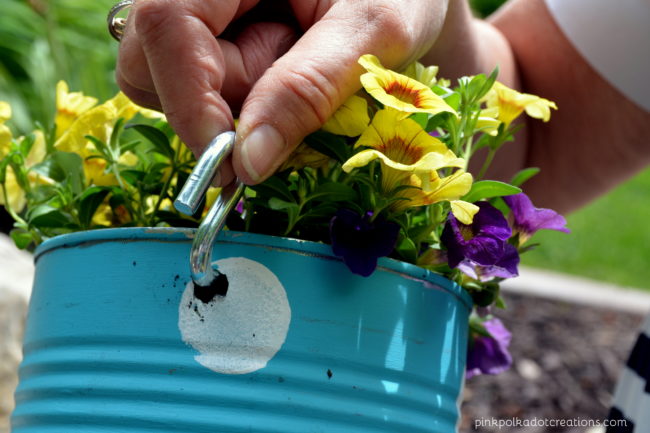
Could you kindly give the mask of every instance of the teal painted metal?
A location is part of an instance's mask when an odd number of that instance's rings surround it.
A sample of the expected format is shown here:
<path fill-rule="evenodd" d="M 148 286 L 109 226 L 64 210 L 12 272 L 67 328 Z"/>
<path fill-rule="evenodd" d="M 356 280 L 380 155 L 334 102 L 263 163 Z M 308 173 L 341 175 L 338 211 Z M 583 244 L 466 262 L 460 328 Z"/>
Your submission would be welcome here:
<path fill-rule="evenodd" d="M 214 260 L 226 257 L 244 257 L 262 263 L 276 275 L 285 288 L 291 309 L 291 321 L 283 346 L 264 368 L 251 373 L 231 375 L 212 371 L 196 362 L 197 351 L 182 341 L 178 323 L 179 305 L 186 284 L 190 281 L 188 260 L 192 231 L 168 229 L 109 229 L 60 236 L 44 243 L 36 252 L 37 271 L 24 342 L 24 355 L 12 424 L 14 433 L 191 432 L 374 433 L 378 432 L 409 433 L 454 432 L 458 417 L 457 401 L 464 375 L 468 316 L 472 300 L 459 286 L 415 266 L 382 258 L 378 269 L 369 279 L 352 275 L 326 245 L 236 232 L 222 232 L 214 250 Z"/>

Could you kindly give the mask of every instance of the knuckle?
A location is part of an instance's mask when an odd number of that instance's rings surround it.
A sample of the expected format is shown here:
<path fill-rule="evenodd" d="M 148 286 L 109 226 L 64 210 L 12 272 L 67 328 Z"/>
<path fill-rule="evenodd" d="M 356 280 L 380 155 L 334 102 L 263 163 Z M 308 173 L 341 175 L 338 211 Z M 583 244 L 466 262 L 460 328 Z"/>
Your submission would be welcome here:
<path fill-rule="evenodd" d="M 405 20 L 399 6 L 392 1 L 378 0 L 372 7 L 364 10 L 366 23 L 370 34 L 379 36 L 382 38 L 389 39 L 391 44 L 400 47 L 409 47 L 413 39 L 413 33 L 407 24 L 409 20 Z"/>
<path fill-rule="evenodd" d="M 333 101 L 338 98 L 338 90 L 333 79 L 315 67 L 309 67 L 304 69 L 291 71 L 279 78 L 278 83 L 288 94 L 292 96 L 293 102 L 285 106 L 297 120 L 306 129 L 315 129 L 324 124 L 334 110 L 334 105 Z"/>
<path fill-rule="evenodd" d="M 156 35 L 161 35 L 167 32 L 173 27 L 173 23 L 178 14 L 178 5 L 174 5 L 174 2 L 167 0 L 148 0 L 150 1 L 137 2 L 135 10 L 135 25 L 137 33 L 147 38 L 156 37 Z"/>

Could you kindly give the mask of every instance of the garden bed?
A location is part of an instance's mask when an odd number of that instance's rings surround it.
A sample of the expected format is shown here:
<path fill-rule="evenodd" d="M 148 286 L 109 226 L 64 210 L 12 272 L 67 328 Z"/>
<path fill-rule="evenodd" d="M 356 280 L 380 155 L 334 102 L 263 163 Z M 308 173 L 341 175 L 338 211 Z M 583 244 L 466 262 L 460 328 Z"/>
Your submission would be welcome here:
<path fill-rule="evenodd" d="M 581 433 L 589 430 L 584 427 L 539 427 L 482 427 L 474 429 L 475 422 L 493 419 L 507 421 L 542 419 L 601 421 L 606 418 L 618 375 L 636 338 L 643 317 L 639 314 L 512 294 L 505 294 L 508 310 L 496 312 L 507 327 L 513 331 L 511 350 L 515 363 L 509 371 L 497 376 L 478 376 L 467 381 L 464 397 L 461 432 L 537 433 L 546 432 Z"/>

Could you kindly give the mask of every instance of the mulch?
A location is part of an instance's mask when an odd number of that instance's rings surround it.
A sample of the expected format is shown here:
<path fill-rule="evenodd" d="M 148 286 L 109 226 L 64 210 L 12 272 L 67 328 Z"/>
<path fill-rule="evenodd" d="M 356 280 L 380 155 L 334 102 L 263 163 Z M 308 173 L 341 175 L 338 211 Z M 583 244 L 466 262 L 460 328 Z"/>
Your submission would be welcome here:
<path fill-rule="evenodd" d="M 477 376 L 467 381 L 462 408 L 461 432 L 537 433 L 542 432 L 583 433 L 590 430 L 586 427 L 568 427 L 572 425 L 588 425 L 606 419 L 617 378 L 636 339 L 643 317 L 632 313 L 512 294 L 505 294 L 508 310 L 497 310 L 496 314 L 513 333 L 511 347 L 514 363 L 511 369 L 497 376 Z M 535 419 L 565 420 L 565 427 L 521 427 L 527 419 L 529 424 L 535 424 Z M 519 427 L 488 427 L 494 420 L 512 425 L 519 423 Z"/>

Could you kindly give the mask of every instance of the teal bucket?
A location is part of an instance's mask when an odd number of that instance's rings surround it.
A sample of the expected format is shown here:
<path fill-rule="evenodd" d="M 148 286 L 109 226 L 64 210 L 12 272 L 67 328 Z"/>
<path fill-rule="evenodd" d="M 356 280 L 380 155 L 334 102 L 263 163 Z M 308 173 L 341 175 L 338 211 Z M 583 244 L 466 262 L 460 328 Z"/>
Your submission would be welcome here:
<path fill-rule="evenodd" d="M 131 228 L 101 230 L 65 235 L 47 241 L 35 252 L 36 274 L 24 341 L 24 353 L 12 422 L 13 433 L 186 432 L 371 433 L 380 432 L 407 433 L 455 432 L 459 420 L 458 401 L 464 379 L 470 298 L 458 285 L 415 266 L 390 259 L 381 259 L 377 271 L 367 278 L 352 275 L 326 244 L 234 232 L 221 232 L 212 257 L 227 279 L 227 292 L 205 301 L 195 298 L 188 261 L 192 230 Z"/>

